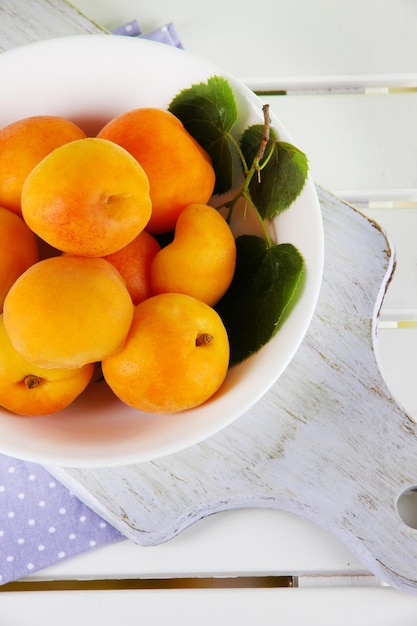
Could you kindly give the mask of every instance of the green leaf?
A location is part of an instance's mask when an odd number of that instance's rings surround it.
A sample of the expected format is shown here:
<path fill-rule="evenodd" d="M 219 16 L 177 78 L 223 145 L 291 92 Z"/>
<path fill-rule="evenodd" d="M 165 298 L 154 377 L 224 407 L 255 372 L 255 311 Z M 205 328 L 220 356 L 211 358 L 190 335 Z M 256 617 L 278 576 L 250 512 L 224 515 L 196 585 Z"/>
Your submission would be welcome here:
<path fill-rule="evenodd" d="M 230 365 L 235 365 L 257 351 L 275 335 L 283 318 L 284 313 L 292 301 L 304 269 L 304 262 L 300 253 L 292 244 L 284 243 L 270 247 L 262 238 L 254 235 L 242 235 L 236 239 L 237 253 L 236 271 L 231 286 L 215 308 L 221 317 L 228 333 L 231 349 Z"/>
<path fill-rule="evenodd" d="M 249 186 L 249 191 L 253 201 L 261 215 L 264 219 L 271 218 L 288 208 L 298 196 L 304 187 L 308 172 L 308 163 L 306 155 L 294 145 L 279 141 L 275 131 L 271 127 L 270 132 L 270 138 L 260 165 L 266 164 L 260 172 L 260 182 L 255 172 Z M 254 125 L 245 130 L 241 139 L 241 148 L 248 166 L 252 164 L 260 145 L 263 135 L 264 129 L 263 125 Z"/>
<path fill-rule="evenodd" d="M 255 124 L 245 129 L 243 133 L 240 142 L 241 148 L 245 158 L 248 168 L 250 167 L 259 149 L 264 133 L 264 126 L 261 124 Z M 266 155 L 274 148 L 274 144 L 279 140 L 276 131 L 271 126 L 269 134 L 270 137 L 264 154 Z M 265 156 L 261 163 L 265 162 Z"/>
<path fill-rule="evenodd" d="M 171 102 L 168 110 L 181 120 L 187 130 L 193 137 L 208 153 L 211 157 L 216 176 L 215 194 L 221 194 L 230 190 L 233 185 L 233 159 L 228 137 L 229 132 L 236 122 L 238 115 L 236 103 L 232 89 L 227 80 L 219 76 L 213 76 L 208 79 L 206 83 L 195 84 L 179 93 Z"/>

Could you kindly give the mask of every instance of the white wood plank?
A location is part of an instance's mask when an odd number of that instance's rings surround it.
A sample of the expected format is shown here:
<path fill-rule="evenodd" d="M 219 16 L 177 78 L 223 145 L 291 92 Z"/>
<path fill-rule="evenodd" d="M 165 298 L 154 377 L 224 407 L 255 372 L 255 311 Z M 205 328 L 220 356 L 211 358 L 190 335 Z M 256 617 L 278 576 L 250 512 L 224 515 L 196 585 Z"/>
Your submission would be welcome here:
<path fill-rule="evenodd" d="M 317 183 L 338 195 L 351 191 L 417 189 L 417 182 L 415 164 L 417 160 L 417 93 L 399 93 L 379 96 L 352 95 L 264 96 L 262 100 L 270 102 L 271 107 L 290 132 L 294 141 L 308 156 L 312 174 Z"/>
<path fill-rule="evenodd" d="M 398 329 L 383 329 L 378 332 L 378 343 L 380 355 L 380 360 L 381 370 L 392 392 L 397 399 L 404 407 L 411 416 L 417 421 L 417 388 L 415 382 L 415 374 L 417 370 L 417 328 L 402 328 Z"/>
<path fill-rule="evenodd" d="M 353 626 L 392 626 L 396 624 L 403 626 L 414 626 L 417 607 L 417 598 L 388 588 L 374 589 L 278 589 L 162 590 L 126 591 L 54 592 L 0 593 L 0 607 L 2 623 L 6 626 L 29 626 L 33 624 L 45 626 L 75 626 L 86 626 L 93 623 L 102 626 L 113 626 L 122 621 L 123 626 L 135 626 L 142 622 L 156 626 L 165 626 L 167 622 L 184 626 L 236 623 L 242 626 L 265 625 L 281 623 L 286 624 L 320 626 Z"/>
<path fill-rule="evenodd" d="M 74 4 L 93 19 L 109 28 L 136 17 L 143 29 L 148 31 L 168 22 L 174 22 L 185 47 L 190 51 L 216 63 L 233 74 L 247 79 L 264 77 L 390 73 L 416 73 L 417 47 L 415 33 L 417 26 L 417 7 L 414 2 L 391 0 L 323 0 L 294 2 L 290 0 L 265 0 L 259 10 L 250 10 L 238 0 L 212 0 L 209 10 L 199 2 L 160 0 L 146 4 L 139 0 L 120 0 L 116 3 L 100 3 L 93 0 L 75 0 Z"/>

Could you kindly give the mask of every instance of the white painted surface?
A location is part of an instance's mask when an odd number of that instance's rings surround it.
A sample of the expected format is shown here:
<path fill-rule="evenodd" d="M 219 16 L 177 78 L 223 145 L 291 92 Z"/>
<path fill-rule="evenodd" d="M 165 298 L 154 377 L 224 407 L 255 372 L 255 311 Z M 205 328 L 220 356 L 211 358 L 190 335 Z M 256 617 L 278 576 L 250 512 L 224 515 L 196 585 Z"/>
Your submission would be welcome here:
<path fill-rule="evenodd" d="M 416 73 L 415 31 L 417 23 L 417 7 L 412 0 L 353 0 L 337 2 L 322 0 L 301 3 L 290 0 L 267 0 L 252 10 L 238 0 L 207 2 L 183 0 L 174 4 L 169 0 L 159 0 L 153 3 L 144 3 L 137 0 L 104 1 L 76 0 L 75 5 L 97 22 L 111 28 L 134 18 L 138 19 L 144 31 L 149 31 L 171 21 L 175 23 L 186 48 L 214 62 L 239 77 L 311 76 L 366 74 Z"/>
<path fill-rule="evenodd" d="M 258 12 L 246 12 L 237 2 L 204 4 L 179 0 L 174 4 L 161 0 L 145 5 L 137 0 L 75 0 L 75 6 L 108 29 L 136 17 L 146 31 L 173 20 L 187 49 L 227 68 L 238 77 L 269 84 L 299 84 L 327 76 L 336 85 L 349 76 L 362 89 L 364 76 L 373 78 L 374 85 L 381 77 L 395 79 L 396 84 L 415 85 L 417 46 L 415 35 L 417 6 L 411 0 L 347 1 L 335 3 L 330 0 L 296 3 L 285 0 L 266 2 Z M 398 269 L 387 298 L 387 318 L 412 319 L 416 312 L 416 267 L 413 234 L 416 180 L 415 155 L 417 118 L 413 114 L 415 95 L 411 90 L 405 94 L 306 96 L 302 95 L 279 97 L 276 111 L 295 137 L 310 151 L 315 180 L 335 193 L 342 191 L 359 202 L 382 199 L 389 208 L 372 209 L 370 214 L 387 228 L 398 252 Z M 288 513 L 267 510 L 223 512 L 199 522 L 165 544 L 151 548 L 136 546 L 129 541 L 62 563 L 44 574 L 51 578 L 140 576 L 168 572 L 201 571 L 278 572 L 335 573 L 364 568 L 343 544 L 312 523 Z M 162 623 L 160 613 L 177 606 L 182 623 L 192 623 L 198 609 L 199 623 L 234 611 L 242 624 L 254 622 L 253 613 L 256 606 L 258 623 L 274 623 L 279 615 L 299 624 L 415 624 L 416 597 L 386 588 L 333 590 L 331 576 L 325 589 L 221 592 L 131 592 L 106 593 L 99 598 L 91 592 L 27 594 L 22 602 L 22 595 L 8 594 L 0 597 L 3 620 L 12 626 L 27 624 L 34 605 L 43 623 L 87 623 L 99 614 L 102 625 L 120 619 L 123 606 L 124 623 L 137 623 L 137 614 L 153 616 L 153 624 Z M 382 367 L 391 388 L 408 411 L 417 415 L 417 398 L 414 379 L 417 349 L 416 329 L 380 330 L 379 347 Z M 59 34 L 63 22 L 43 18 L 41 37 Z M 24 11 L 21 0 L 3 0 L 0 11 L 5 8 L 21 21 Z M 22 42 L 35 35 L 32 24 L 19 30 Z M 398 198 L 412 204 L 398 211 Z M 355 145 L 359 146 L 360 168 L 355 159 Z M 49 13 L 54 3 L 43 0 Z M 77 16 L 74 33 L 80 28 Z"/>
<path fill-rule="evenodd" d="M 291 589 L 199 590 L 103 591 L 75 593 L 69 592 L 6 594 L 0 598 L 3 623 L 8 626 L 27 626 L 31 624 L 74 626 L 88 626 L 95 619 L 103 626 L 113 626 L 118 623 L 128 626 L 136 626 L 141 622 L 158 626 L 164 626 L 168 621 L 185 626 L 237 623 L 242 626 L 265 625 L 281 623 L 306 624 L 313 626 L 350 626 L 354 624 L 360 626 L 414 626 L 417 602 L 415 597 L 388 589 L 326 589 Z"/>

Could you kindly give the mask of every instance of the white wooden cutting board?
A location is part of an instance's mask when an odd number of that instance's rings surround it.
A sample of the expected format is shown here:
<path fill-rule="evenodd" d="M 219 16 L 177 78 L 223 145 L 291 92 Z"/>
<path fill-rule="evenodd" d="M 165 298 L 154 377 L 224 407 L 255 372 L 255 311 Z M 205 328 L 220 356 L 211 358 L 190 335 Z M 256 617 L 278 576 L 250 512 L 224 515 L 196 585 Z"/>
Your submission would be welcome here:
<path fill-rule="evenodd" d="M 326 255 L 323 284 L 316 312 L 306 337 L 289 367 L 267 395 L 250 411 L 226 429 L 205 441 L 186 450 L 161 459 L 125 467 L 92 469 L 47 468 L 85 502 L 133 541 L 143 545 L 154 545 L 168 540 L 199 519 L 222 510 L 245 507 L 270 507 L 301 515 L 333 533 L 377 576 L 393 586 L 417 592 L 417 532 L 402 521 L 397 509 L 397 498 L 417 483 L 417 426 L 388 392 L 379 370 L 375 350 L 377 315 L 395 264 L 393 251 L 385 235 L 376 224 L 320 187 L 318 191 L 324 223 Z"/>

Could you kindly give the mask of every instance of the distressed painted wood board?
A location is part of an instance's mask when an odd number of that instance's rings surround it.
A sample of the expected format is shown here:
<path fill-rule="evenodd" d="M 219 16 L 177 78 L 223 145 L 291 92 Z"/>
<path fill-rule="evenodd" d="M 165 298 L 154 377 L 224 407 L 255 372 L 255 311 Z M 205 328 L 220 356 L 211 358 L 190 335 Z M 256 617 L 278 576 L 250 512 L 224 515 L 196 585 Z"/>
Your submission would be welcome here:
<path fill-rule="evenodd" d="M 318 191 L 324 220 L 326 253 L 323 284 L 316 312 L 304 341 L 290 365 L 272 389 L 245 415 L 218 434 L 181 452 L 149 462 L 118 468 L 85 469 L 48 467 L 50 471 L 90 506 L 129 538 L 142 545 L 154 545 L 168 540 L 199 519 L 222 510 L 246 507 L 269 507 L 301 515 L 333 533 L 377 576 L 396 587 L 417 593 L 417 532 L 402 521 L 396 507 L 397 497 L 417 483 L 417 426 L 391 395 L 382 378 L 375 353 L 377 315 L 395 266 L 395 255 L 386 237 L 379 227 L 348 205 L 319 187 Z"/>
<path fill-rule="evenodd" d="M 69 3 L 61 0 L 0 0 L 0 52 L 43 39 L 80 34 L 108 32 L 90 20 Z"/>

